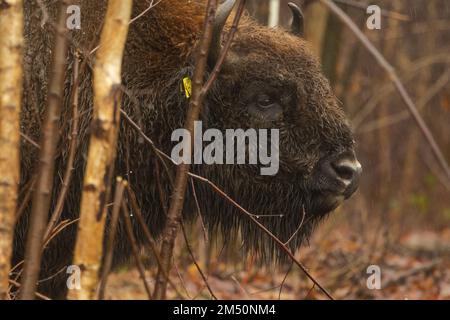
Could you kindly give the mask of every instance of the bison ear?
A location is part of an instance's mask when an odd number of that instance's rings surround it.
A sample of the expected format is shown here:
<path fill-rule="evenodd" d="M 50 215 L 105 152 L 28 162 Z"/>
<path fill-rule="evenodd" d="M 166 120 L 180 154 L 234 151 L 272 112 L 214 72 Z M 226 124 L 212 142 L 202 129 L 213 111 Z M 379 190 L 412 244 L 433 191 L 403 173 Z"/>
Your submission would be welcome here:
<path fill-rule="evenodd" d="M 214 67 L 220 54 L 222 48 L 221 43 L 221 36 L 222 32 L 227 20 L 231 13 L 235 5 L 236 0 L 227 0 L 220 5 L 217 11 L 215 19 L 211 44 L 209 52 L 208 63 L 211 68 Z"/>
<path fill-rule="evenodd" d="M 288 5 L 292 12 L 293 16 L 293 18 L 291 26 L 291 33 L 297 36 L 303 36 L 304 34 L 304 18 L 303 13 L 299 6 L 298 7 L 295 3 L 289 2 Z"/>

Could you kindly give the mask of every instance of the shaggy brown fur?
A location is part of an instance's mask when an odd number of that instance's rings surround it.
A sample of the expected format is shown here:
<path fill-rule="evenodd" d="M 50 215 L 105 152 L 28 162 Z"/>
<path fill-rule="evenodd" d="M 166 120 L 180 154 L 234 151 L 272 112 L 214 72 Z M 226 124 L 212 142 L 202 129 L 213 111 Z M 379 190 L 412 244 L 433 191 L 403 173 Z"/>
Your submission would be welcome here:
<path fill-rule="evenodd" d="M 305 211 L 305 220 L 301 230 L 290 243 L 292 249 L 298 248 L 320 219 L 340 203 L 334 196 L 336 187 L 322 175 L 319 169 L 321 160 L 353 147 L 353 138 L 344 115 L 321 72 L 320 67 L 304 40 L 280 29 L 271 29 L 257 24 L 246 16 L 241 23 L 229 56 L 219 77 L 206 99 L 202 116 L 205 128 L 275 128 L 280 129 L 280 171 L 275 177 L 262 177 L 255 166 L 245 165 L 194 166 L 194 170 L 219 185 L 245 208 L 261 216 L 260 221 L 285 242 L 296 230 Z M 126 90 L 122 107 L 162 149 L 169 154 L 173 145 L 169 139 L 173 130 L 182 127 L 188 101 L 180 91 L 181 79 L 193 73 L 192 55 L 204 20 L 204 1 L 182 0 L 164 0 L 131 25 L 124 59 L 123 79 Z M 41 15 L 34 1 L 26 1 L 26 76 L 22 123 L 22 130 L 38 142 L 46 95 L 54 33 L 49 25 L 40 28 Z M 135 191 L 149 227 L 154 234 L 159 235 L 164 226 L 165 219 L 155 179 L 155 156 L 133 128 L 122 122 L 115 175 L 127 177 Z M 270 259 L 276 251 L 273 243 L 233 207 L 204 185 L 196 184 L 202 214 L 212 233 L 220 230 L 229 239 L 241 231 L 244 251 Z M 91 74 L 89 70 L 81 75 L 80 93 L 81 124 L 74 178 L 70 187 L 62 219 L 74 219 L 78 217 L 81 188 L 89 135 L 90 113 L 92 106 Z M 81 0 L 82 30 L 71 32 L 77 47 L 87 49 L 98 40 L 106 1 Z M 73 225 L 60 234 L 45 251 L 43 263 L 43 278 L 70 264 L 77 227 Z M 72 84 L 71 66 L 76 49 L 72 44 L 69 58 L 62 135 L 57 161 L 56 194 L 61 185 L 60 178 L 65 167 L 71 114 L 68 99 Z M 271 121 L 263 114 L 251 112 L 258 94 L 267 94 L 279 101 L 282 111 Z M 37 149 L 24 142 L 22 150 L 23 186 L 30 180 L 37 161 Z M 14 263 L 22 260 L 29 212 L 25 212 L 17 227 Z M 129 256 L 129 248 L 121 226 L 116 253 L 116 263 Z M 46 284 L 41 289 L 50 294 L 60 293 L 64 285 L 65 272 Z M 135 0 L 133 17 L 146 9 L 148 1 Z M 193 210 L 192 198 L 188 195 L 184 215 L 189 219 Z M 167 180 L 161 171 L 162 184 L 166 195 L 171 195 Z M 143 240 L 142 231 L 136 226 L 137 238 Z M 55 5 L 50 5 L 49 10 L 54 20 Z"/>

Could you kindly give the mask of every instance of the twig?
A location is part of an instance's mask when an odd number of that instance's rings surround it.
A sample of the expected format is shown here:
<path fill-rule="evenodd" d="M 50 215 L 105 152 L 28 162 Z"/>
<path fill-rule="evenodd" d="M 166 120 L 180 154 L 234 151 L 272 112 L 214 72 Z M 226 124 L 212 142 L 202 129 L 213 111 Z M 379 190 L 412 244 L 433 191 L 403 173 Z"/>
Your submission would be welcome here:
<path fill-rule="evenodd" d="M 188 288 L 187 290 L 186 284 L 182 276 L 176 263 L 174 263 L 174 268 L 176 272 L 181 285 L 185 292 L 189 300 L 195 300 L 196 296 L 195 296 L 192 298 L 189 293 Z M 200 292 L 204 289 L 202 288 Z"/>
<path fill-rule="evenodd" d="M 55 278 L 59 275 L 67 270 L 67 266 L 63 266 L 63 267 L 53 274 L 43 279 L 39 279 L 38 284 L 40 284 L 51 280 Z"/>
<path fill-rule="evenodd" d="M 233 274 L 229 276 L 231 277 L 230 278 L 234 281 L 232 282 L 235 282 L 238 287 L 246 297 L 246 299 L 249 299 L 250 297 L 249 293 L 245 290 L 245 289 L 236 278 Z"/>
<path fill-rule="evenodd" d="M 73 119 L 72 120 L 72 127 L 71 140 L 69 148 L 69 154 L 61 188 L 54 210 L 47 227 L 44 238 L 47 238 L 59 219 L 61 215 L 71 180 L 74 169 L 73 165 L 75 160 L 76 152 L 78 141 L 79 113 L 78 108 L 79 80 L 79 61 L 78 57 L 75 57 L 73 71 L 74 75 L 73 84 L 73 88 L 70 99 L 72 108 Z M 84 70 L 85 63 L 84 61 L 81 70 Z"/>
<path fill-rule="evenodd" d="M 181 227 L 186 246 L 188 252 L 191 257 L 193 262 L 202 278 L 204 283 L 210 294 L 214 300 L 218 300 L 211 288 L 208 282 L 208 280 L 201 268 L 198 264 L 191 247 L 187 236 L 185 228 L 183 222 L 181 222 Z"/>
<path fill-rule="evenodd" d="M 164 195 L 163 188 L 161 182 L 160 168 L 159 163 L 158 161 L 155 161 L 155 178 L 159 197 L 161 206 L 163 210 L 165 216 L 167 216 L 168 208 L 165 193 Z"/>
<path fill-rule="evenodd" d="M 169 160 L 172 164 L 176 163 L 171 159 L 172 158 L 157 148 L 156 147 L 153 141 L 143 132 L 141 127 L 129 117 L 129 116 L 122 108 L 120 111 L 124 119 L 127 122 L 133 127 L 150 146 L 154 152 L 155 154 L 160 160 L 169 179 L 171 184 L 173 184 L 173 180 L 172 175 L 166 163 L 163 158 Z"/>
<path fill-rule="evenodd" d="M 26 190 L 26 192 L 24 198 L 23 198 L 19 207 L 16 213 L 16 222 L 19 220 L 26 208 L 27 208 L 34 190 L 34 188 L 36 181 L 37 180 L 35 176 L 33 176 L 30 181 L 28 185 L 24 187 Z"/>
<path fill-rule="evenodd" d="M 20 136 L 27 142 L 36 148 L 40 150 L 41 149 L 40 145 L 27 135 L 24 133 L 20 131 Z"/>
<path fill-rule="evenodd" d="M 151 9 L 153 8 L 161 2 L 163 0 L 160 0 L 155 3 L 154 4 L 154 0 L 152 0 L 148 7 L 135 17 L 130 20 L 129 24 L 131 24 L 133 23 L 140 18 L 145 14 Z"/>
<path fill-rule="evenodd" d="M 45 249 L 51 241 L 53 239 L 61 232 L 68 227 L 73 224 L 78 222 L 79 220 L 80 219 L 75 219 L 73 220 L 66 220 L 62 221 L 56 226 L 55 227 L 49 235 L 47 239 L 45 239 L 42 250 L 46 250 Z"/>
<path fill-rule="evenodd" d="M 144 235 L 158 264 L 158 268 L 162 266 L 162 261 L 158 251 L 157 246 L 143 218 L 143 216 L 139 207 L 134 193 L 129 184 L 126 186 L 129 203 L 131 205 L 132 211 L 134 215 L 137 219 L 144 233 Z M 171 281 L 169 276 L 167 272 L 163 268 L 163 274 L 166 278 L 168 282 L 172 287 L 175 291 L 178 296 L 184 298 L 184 296 L 180 293 L 175 284 Z"/>
<path fill-rule="evenodd" d="M 125 227 L 131 246 L 133 254 L 139 273 L 144 285 L 145 290 L 148 296 L 149 300 L 151 300 L 152 296 L 150 288 L 146 279 L 145 273 L 145 269 L 140 257 L 137 242 L 133 232 L 133 229 L 127 205 L 122 201 L 122 215 L 125 223 Z"/>
<path fill-rule="evenodd" d="M 306 214 L 304 206 L 302 206 L 302 218 L 300 223 L 298 227 L 294 233 L 291 236 L 284 244 L 287 245 L 294 239 L 297 234 L 301 229 L 303 225 Z"/>
<path fill-rule="evenodd" d="M 35 292 L 35 296 L 38 298 L 42 299 L 43 300 L 51 300 L 50 298 L 38 292 Z M 21 284 L 14 280 L 10 279 L 9 278 L 9 283 L 18 288 L 22 287 L 21 286 Z"/>
<path fill-rule="evenodd" d="M 291 263 L 281 283 L 279 286 L 279 290 L 278 299 L 279 301 L 281 298 L 281 296 L 283 288 L 288 276 L 291 271 L 293 266 L 293 262 L 291 260 Z"/>
<path fill-rule="evenodd" d="M 192 178 L 190 179 L 191 183 L 192 191 L 194 200 L 196 205 L 198 217 L 199 217 L 203 232 L 204 236 L 205 243 L 207 244 L 209 240 L 208 237 L 208 235 L 202 214 L 200 208 L 200 207 L 197 196 L 196 191 L 194 180 Z"/>
<path fill-rule="evenodd" d="M 155 1 L 153 0 L 152 0 L 148 7 L 140 13 L 135 17 L 131 19 L 130 20 L 128 23 L 129 25 L 133 23 L 144 15 L 151 9 L 153 8 L 161 2 L 163 0 L 160 0 L 156 3 L 152 3 Z M 100 44 L 94 48 L 91 51 L 90 49 L 89 55 L 91 55 L 97 51 L 100 48 L 101 44 Z"/>
<path fill-rule="evenodd" d="M 373 45 L 363 33 L 358 28 L 354 22 L 350 19 L 348 15 L 339 8 L 336 4 L 329 0 L 319 0 L 324 4 L 335 14 L 336 14 L 343 23 L 347 25 L 350 29 L 372 55 L 383 69 L 387 72 L 401 96 L 413 118 L 430 146 L 433 153 L 443 170 L 448 179 L 450 179 L 450 168 L 441 150 L 435 140 L 430 130 L 418 111 L 417 108 L 399 78 L 393 67 Z"/>
<path fill-rule="evenodd" d="M 56 226 L 53 229 L 51 233 L 45 240 L 42 246 L 42 252 L 46 249 L 49 243 L 60 233 L 65 229 L 71 225 L 78 222 L 79 220 L 80 219 L 75 219 L 73 220 L 65 220 L 61 222 Z M 20 260 L 10 271 L 10 274 L 12 274 L 20 267 L 24 264 L 24 260 Z M 15 279 L 15 281 L 19 279 L 23 272 L 23 268 L 17 272 Z M 43 280 L 40 280 L 36 283 L 39 283 Z"/>
<path fill-rule="evenodd" d="M 254 292 L 249 292 L 249 295 L 252 296 L 259 295 L 257 294 L 273 291 L 271 290 L 279 289 L 280 287 L 280 285 L 277 285 L 267 288 L 259 290 L 253 291 Z"/>
<path fill-rule="evenodd" d="M 305 297 L 305 300 L 308 299 L 308 298 L 314 289 L 315 288 L 315 284 L 314 283 L 307 293 Z"/>
<path fill-rule="evenodd" d="M 105 290 L 107 283 L 109 273 L 111 269 L 112 264 L 115 241 L 115 237 L 117 233 L 117 228 L 120 210 L 123 199 L 124 191 L 128 183 L 121 178 L 122 177 L 117 177 L 116 182 L 116 187 L 114 199 L 114 203 L 111 216 L 108 238 L 107 243 L 106 251 L 102 268 L 102 274 L 100 282 L 99 292 L 98 296 L 99 300 L 103 300 L 105 295 Z"/>

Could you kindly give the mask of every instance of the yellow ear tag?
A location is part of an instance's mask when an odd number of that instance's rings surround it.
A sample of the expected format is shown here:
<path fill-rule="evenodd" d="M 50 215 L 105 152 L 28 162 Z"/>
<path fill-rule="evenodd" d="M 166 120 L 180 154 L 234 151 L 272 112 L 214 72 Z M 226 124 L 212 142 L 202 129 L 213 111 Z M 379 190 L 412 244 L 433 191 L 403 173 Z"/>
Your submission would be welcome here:
<path fill-rule="evenodd" d="M 192 89 L 192 82 L 190 78 L 189 77 L 185 77 L 184 79 L 183 77 L 183 87 L 186 98 L 190 99 L 189 98 L 191 97 Z"/>

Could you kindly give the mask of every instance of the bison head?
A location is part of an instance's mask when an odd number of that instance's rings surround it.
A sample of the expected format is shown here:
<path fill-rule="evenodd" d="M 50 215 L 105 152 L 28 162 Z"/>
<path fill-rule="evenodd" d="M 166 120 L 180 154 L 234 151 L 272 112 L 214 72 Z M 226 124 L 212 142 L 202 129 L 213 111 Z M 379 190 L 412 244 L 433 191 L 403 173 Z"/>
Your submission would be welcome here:
<path fill-rule="evenodd" d="M 279 130 L 279 172 L 273 176 L 261 176 L 253 165 L 225 165 L 201 166 L 196 169 L 222 187 L 233 198 L 245 208 L 257 216 L 260 222 L 283 241 L 288 241 L 292 249 L 297 248 L 309 235 L 315 224 L 327 213 L 334 209 L 356 191 L 362 167 L 355 157 L 353 137 L 344 113 L 321 71 L 320 65 L 301 36 L 303 18 L 299 8 L 290 3 L 294 16 L 292 30 L 273 29 L 261 26 L 247 18 L 242 21 L 219 77 L 205 101 L 203 119 L 206 126 L 224 131 L 228 128 L 273 128 Z M 231 230 L 240 229 L 244 247 L 255 249 L 264 255 L 276 251 L 272 242 L 246 217 L 222 198 L 211 192 L 208 187 L 199 187 L 203 199 L 210 199 L 201 205 L 208 222 L 214 226 L 220 226 L 228 236 Z M 219 9 L 216 30 L 209 61 L 213 65 L 222 44 L 220 34 L 235 1 L 227 0 Z"/>

